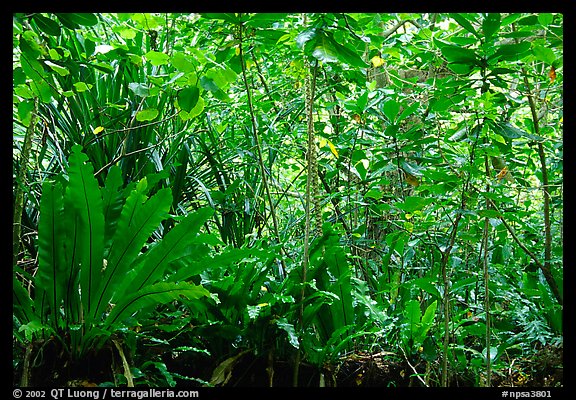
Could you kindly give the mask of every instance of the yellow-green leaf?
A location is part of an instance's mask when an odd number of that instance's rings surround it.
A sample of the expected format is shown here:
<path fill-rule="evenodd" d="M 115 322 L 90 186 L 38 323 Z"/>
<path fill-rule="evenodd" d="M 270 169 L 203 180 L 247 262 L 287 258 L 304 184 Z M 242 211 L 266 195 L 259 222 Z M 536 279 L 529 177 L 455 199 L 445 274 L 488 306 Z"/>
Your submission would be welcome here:
<path fill-rule="evenodd" d="M 159 113 L 157 109 L 151 108 L 150 109 L 146 109 L 139 111 L 136 115 L 136 120 L 141 121 L 139 122 L 145 121 L 149 121 L 153 120 L 157 117 Z"/>
<path fill-rule="evenodd" d="M 327 140 L 328 145 L 331 151 L 336 158 L 339 158 L 339 154 L 338 151 L 334 145 L 330 140 Z"/>
<path fill-rule="evenodd" d="M 103 131 L 105 127 L 99 126 L 97 127 L 93 130 L 93 134 L 96 135 Z"/>

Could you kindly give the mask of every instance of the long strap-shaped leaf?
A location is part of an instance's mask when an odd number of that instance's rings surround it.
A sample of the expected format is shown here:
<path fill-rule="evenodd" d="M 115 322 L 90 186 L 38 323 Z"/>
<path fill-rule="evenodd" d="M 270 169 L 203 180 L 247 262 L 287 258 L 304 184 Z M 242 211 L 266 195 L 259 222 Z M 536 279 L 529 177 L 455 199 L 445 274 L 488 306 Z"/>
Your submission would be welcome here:
<path fill-rule="evenodd" d="M 175 300 L 179 300 L 183 297 L 191 300 L 209 296 L 210 294 L 204 287 L 185 282 L 176 283 L 172 282 L 161 282 L 156 284 L 147 286 L 138 291 L 127 294 L 121 298 L 111 311 L 104 323 L 105 326 L 116 326 L 120 324 L 134 313 L 159 304 L 165 304 Z"/>
<path fill-rule="evenodd" d="M 146 201 L 146 197 L 143 193 L 147 187 L 145 177 L 136 187 L 128 197 L 121 213 L 111 247 L 109 252 L 109 256 L 99 292 L 94 305 L 95 317 L 99 318 L 113 297 L 119 284 L 123 282 L 142 248 L 145 242 L 159 225 L 162 220 L 166 218 L 172 199 L 170 189 L 161 189 L 152 197 Z M 124 292 L 119 294 L 124 297 Z"/>
<path fill-rule="evenodd" d="M 195 243 L 196 236 L 204 222 L 215 212 L 210 208 L 202 208 L 187 216 L 181 221 L 169 232 L 164 237 L 158 244 L 142 256 L 143 260 L 134 268 L 133 272 L 134 278 L 131 280 L 126 279 L 124 283 L 117 289 L 121 292 L 126 288 L 130 287 L 133 291 L 138 290 L 147 285 L 152 284 L 161 279 L 169 263 L 183 255 L 189 245 Z"/>
<path fill-rule="evenodd" d="M 36 310 L 42 317 L 41 321 L 45 324 L 48 310 L 45 306 L 48 306 L 53 317 L 52 323 L 57 327 L 57 317 L 64 290 L 65 273 L 62 269 L 65 264 L 63 245 L 66 240 L 64 236 L 62 222 L 63 210 L 63 189 L 60 183 L 45 181 L 42 187 L 42 196 L 40 206 L 40 215 L 38 229 L 38 270 L 36 274 L 35 285 L 36 292 L 35 296 Z"/>
<path fill-rule="evenodd" d="M 85 315 L 88 319 L 93 313 L 93 300 L 100 284 L 103 261 L 104 221 L 99 185 L 94 175 L 92 165 L 88 162 L 88 157 L 82 153 L 80 145 L 74 145 L 69 160 L 69 183 L 66 194 L 68 201 L 75 206 L 75 212 L 79 215 L 78 246 L 81 266 L 80 279 L 82 298 L 82 303 Z"/>

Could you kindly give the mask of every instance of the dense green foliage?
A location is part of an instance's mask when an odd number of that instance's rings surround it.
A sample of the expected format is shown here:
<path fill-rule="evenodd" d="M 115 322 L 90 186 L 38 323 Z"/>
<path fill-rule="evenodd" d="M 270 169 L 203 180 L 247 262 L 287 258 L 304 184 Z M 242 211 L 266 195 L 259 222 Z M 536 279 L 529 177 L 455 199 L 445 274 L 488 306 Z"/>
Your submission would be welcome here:
<path fill-rule="evenodd" d="M 546 345 L 561 345 L 563 298 L 563 14 L 511 14 L 266 14 L 88 14 L 18 13 L 13 15 L 13 186 L 14 198 L 13 328 L 15 383 L 38 384 L 41 355 L 54 345 L 59 358 L 75 365 L 110 348 L 123 364 L 97 384 L 172 386 L 181 383 L 225 386 L 235 365 L 247 352 L 264 359 L 289 361 L 294 369 L 293 385 L 303 385 L 297 367 L 303 362 L 324 373 L 352 354 L 381 354 L 408 363 L 412 384 L 492 386 L 494 381 L 518 383 L 527 374 L 515 368 L 513 360 L 530 356 Z M 192 376 L 168 369 L 166 359 L 184 357 L 212 362 L 208 376 Z M 62 371 L 48 378 L 63 384 L 78 376 L 62 361 Z M 274 375 L 271 363 L 266 367 L 271 385 Z"/>

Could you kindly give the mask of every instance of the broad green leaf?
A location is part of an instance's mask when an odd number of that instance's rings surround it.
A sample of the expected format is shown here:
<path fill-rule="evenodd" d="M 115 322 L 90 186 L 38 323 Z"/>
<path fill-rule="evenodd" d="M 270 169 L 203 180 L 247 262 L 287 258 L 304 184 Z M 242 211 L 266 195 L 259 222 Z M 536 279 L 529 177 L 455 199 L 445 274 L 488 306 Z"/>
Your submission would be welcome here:
<path fill-rule="evenodd" d="M 107 175 L 104 186 L 101 189 L 101 194 L 103 206 L 103 211 L 105 222 L 104 249 L 106 259 L 108 256 L 107 252 L 110 246 L 112 238 L 117 226 L 117 221 L 120 216 L 124 202 L 123 193 L 121 189 L 123 183 L 121 170 L 119 166 L 115 165 L 110 168 Z"/>
<path fill-rule="evenodd" d="M 400 109 L 400 104 L 391 98 L 390 100 L 386 101 L 383 106 L 383 111 L 384 113 L 391 123 L 394 123 Z"/>
<path fill-rule="evenodd" d="M 307 42 L 308 42 L 316 38 L 316 30 L 314 29 L 309 29 L 300 33 L 296 36 L 295 41 L 298 47 L 300 48 L 304 48 Z"/>
<path fill-rule="evenodd" d="M 189 245 L 193 243 L 198 243 L 196 237 L 201 227 L 213 214 L 214 210 L 210 208 L 201 208 L 187 216 L 174 227 L 171 231 L 167 233 L 159 243 L 141 257 L 142 261 L 138 265 L 133 271 L 134 279 L 127 285 L 122 285 L 133 290 L 139 290 L 146 285 L 152 284 L 161 279 L 169 263 L 183 255 Z"/>
<path fill-rule="evenodd" d="M 202 97 L 200 96 L 197 103 L 193 109 L 188 113 L 186 111 L 182 110 L 179 114 L 180 118 L 185 121 L 193 118 L 199 115 L 203 112 L 205 105 L 205 103 Z"/>
<path fill-rule="evenodd" d="M 176 52 L 172 57 L 172 65 L 177 69 L 182 72 L 187 73 L 192 72 L 196 70 L 196 68 L 190 57 L 180 52 Z"/>
<path fill-rule="evenodd" d="M 367 191 L 364 195 L 364 198 L 371 198 L 377 200 L 381 199 L 384 195 L 381 190 L 380 190 L 376 188 L 371 188 L 371 189 Z"/>
<path fill-rule="evenodd" d="M 50 67 L 53 71 L 57 72 L 60 76 L 64 76 L 69 75 L 70 72 L 69 71 L 67 68 L 60 65 L 56 63 L 52 62 L 48 60 L 45 60 L 44 63 Z"/>
<path fill-rule="evenodd" d="M 397 122 L 399 122 L 403 120 L 414 113 L 418 108 L 421 104 L 417 102 L 414 102 L 407 107 L 403 110 L 398 118 Z"/>
<path fill-rule="evenodd" d="M 153 65 L 156 66 L 164 65 L 168 63 L 170 57 L 166 54 L 164 53 L 151 50 L 145 54 L 146 59 Z"/>
<path fill-rule="evenodd" d="M 199 98 L 199 94 L 200 92 L 198 88 L 194 86 L 195 87 L 188 87 L 183 89 L 178 92 L 178 103 L 183 110 L 189 113 L 191 112 L 198 102 Z"/>
<path fill-rule="evenodd" d="M 488 57 L 489 60 L 497 58 L 501 60 L 512 61 L 518 60 L 525 56 L 530 49 L 531 46 L 529 42 L 522 42 L 515 44 L 506 44 L 497 46 L 496 51 L 494 54 Z"/>
<path fill-rule="evenodd" d="M 96 296 L 96 290 L 100 284 L 101 272 L 103 266 L 104 220 L 102 204 L 98 183 L 95 177 L 92 165 L 88 162 L 88 158 L 82 151 L 81 146 L 75 145 L 72 149 L 72 153 L 69 160 L 69 182 L 66 194 L 68 204 L 75 206 L 75 211 L 79 217 L 78 224 L 78 251 L 80 251 L 79 261 L 81 266 L 80 275 L 80 284 L 82 291 L 82 304 L 87 318 L 94 311 L 92 302 Z"/>
<path fill-rule="evenodd" d="M 61 31 L 59 24 L 53 20 L 40 14 L 33 14 L 33 20 L 43 32 L 51 36 L 59 36 Z"/>
<path fill-rule="evenodd" d="M 140 97 L 145 97 L 149 96 L 150 92 L 148 85 L 142 83 L 132 82 L 128 84 L 128 88 L 135 94 Z"/>
<path fill-rule="evenodd" d="M 214 80 L 207 76 L 202 76 L 200 79 L 200 84 L 204 90 L 214 93 L 220 90 L 218 86 L 214 81 Z"/>
<path fill-rule="evenodd" d="M 541 25 L 546 26 L 550 25 L 553 21 L 554 17 L 553 14 L 549 13 L 539 13 L 538 16 L 538 21 Z"/>
<path fill-rule="evenodd" d="M 298 339 L 294 326 L 285 318 L 287 317 L 281 317 L 276 320 L 276 323 L 279 328 L 283 330 L 287 333 L 289 342 L 294 348 L 298 349 L 300 345 Z"/>
<path fill-rule="evenodd" d="M 33 302 L 29 295 L 27 290 L 25 290 L 20 281 L 19 281 L 14 274 L 12 288 L 13 292 L 13 313 L 19 320 L 23 324 L 29 323 L 31 321 L 36 317 L 33 310 Z"/>
<path fill-rule="evenodd" d="M 406 284 L 413 285 L 417 287 L 438 298 L 442 297 L 441 296 L 433 280 L 427 277 L 423 277 L 421 278 L 417 278 L 407 282 Z"/>
<path fill-rule="evenodd" d="M 98 19 L 96 14 L 90 13 L 71 13 L 67 15 L 76 23 L 83 26 L 93 26 L 97 24 L 98 23 Z"/>
<path fill-rule="evenodd" d="M 166 217 L 172 201 L 170 188 L 161 189 L 148 200 L 144 194 L 146 187 L 146 177 L 136 187 L 127 198 L 121 213 L 108 255 L 107 264 L 95 303 L 96 316 L 100 315 L 116 293 L 116 288 L 124 279 L 145 243 L 152 233 Z"/>
<path fill-rule="evenodd" d="M 482 29 L 486 40 L 490 40 L 495 33 L 497 33 L 500 28 L 501 19 L 501 15 L 498 13 L 490 13 L 485 16 L 482 25 Z"/>
<path fill-rule="evenodd" d="M 21 63 L 23 72 L 25 73 L 28 78 L 35 82 L 43 82 L 43 78 L 47 75 L 46 74 L 43 67 L 41 63 L 35 59 L 29 57 L 22 53 L 21 59 Z"/>
<path fill-rule="evenodd" d="M 55 14 L 62 24 L 68 28 L 73 30 L 78 28 L 81 26 L 93 26 L 98 23 L 98 19 L 96 15 L 91 13 L 57 13 Z"/>
<path fill-rule="evenodd" d="M 427 334 L 428 330 L 432 327 L 437 307 L 437 300 L 434 300 L 426 309 L 425 313 L 422 317 L 422 327 L 423 329 L 421 333 L 421 337 L 423 340 L 423 337 Z"/>
<path fill-rule="evenodd" d="M 57 324 L 61 303 L 64 297 L 66 272 L 65 267 L 66 263 L 64 245 L 67 241 L 66 227 L 63 223 L 64 210 L 63 189 L 60 183 L 45 181 L 42 187 L 42 195 L 40 203 L 40 216 L 38 226 L 38 268 L 35 283 L 36 292 L 35 297 L 37 310 L 42 313 L 46 312 L 46 305 L 53 317 L 52 323 Z"/>
<path fill-rule="evenodd" d="M 82 93 L 82 92 L 90 90 L 92 87 L 92 85 L 91 84 L 87 84 L 83 82 L 74 82 L 73 85 L 77 93 Z"/>
<path fill-rule="evenodd" d="M 451 13 L 448 15 L 452 18 L 459 24 L 469 32 L 479 39 L 480 39 L 480 36 L 475 29 L 472 24 L 469 20 L 471 19 L 474 23 L 474 17 L 470 14 Z"/>
<path fill-rule="evenodd" d="M 464 64 L 458 63 L 448 63 L 447 67 L 451 70 L 457 74 L 462 75 L 469 75 L 474 69 L 474 65 L 468 63 Z"/>
<path fill-rule="evenodd" d="M 506 138 L 513 140 L 518 138 L 523 137 L 533 140 L 539 141 L 543 141 L 545 139 L 522 130 L 516 127 L 508 122 L 499 122 L 497 123 L 490 123 L 495 133 L 499 134 Z"/>
<path fill-rule="evenodd" d="M 233 13 L 203 13 L 200 15 L 204 18 L 211 19 L 218 19 L 226 21 L 234 25 L 238 24 L 240 21 L 237 15 Z"/>
<path fill-rule="evenodd" d="M 18 115 L 20 119 L 24 126 L 28 127 L 30 123 L 31 119 L 31 113 L 34 108 L 34 102 L 32 101 L 23 101 L 18 104 Z"/>
<path fill-rule="evenodd" d="M 366 68 L 370 65 L 364 61 L 355 51 L 351 49 L 349 45 L 345 44 L 341 44 L 334 39 L 331 34 L 328 39 L 335 51 L 338 58 L 341 62 L 349 65 L 353 67 L 362 68 Z"/>
<path fill-rule="evenodd" d="M 154 120 L 158 115 L 159 113 L 157 109 L 153 108 L 149 108 L 139 111 L 136 115 L 136 120 L 141 122 Z"/>
<path fill-rule="evenodd" d="M 209 297 L 210 293 L 204 288 L 191 283 L 183 282 L 176 283 L 170 282 L 159 282 L 159 283 L 147 286 L 135 292 L 123 293 L 110 313 L 104 322 L 104 326 L 111 327 L 117 326 L 121 324 L 129 317 L 136 313 L 148 310 L 156 305 L 169 303 L 173 301 L 178 301 L 183 299 L 196 300 L 205 297 Z"/>
<path fill-rule="evenodd" d="M 549 65 L 552 65 L 556 59 L 556 57 L 552 49 L 539 45 L 535 45 L 533 48 L 533 53 L 537 60 L 543 61 Z"/>
<path fill-rule="evenodd" d="M 458 63 L 463 64 L 472 64 L 470 65 L 477 64 L 478 56 L 474 50 L 457 46 L 446 45 L 446 46 L 441 47 L 441 51 L 445 58 L 450 62 Z"/>
<path fill-rule="evenodd" d="M 446 182 L 451 182 L 458 181 L 459 177 L 456 175 L 452 173 L 447 172 L 443 170 L 436 170 L 429 168 L 421 171 L 424 176 L 435 181 Z"/>
<path fill-rule="evenodd" d="M 399 208 L 407 212 L 411 213 L 418 210 L 422 210 L 426 206 L 432 203 L 435 200 L 432 198 L 427 198 L 416 196 L 407 196 L 403 202 L 397 202 L 396 205 Z"/>
<path fill-rule="evenodd" d="M 39 98 L 43 103 L 50 103 L 52 100 L 52 90 L 50 86 L 43 80 L 41 81 L 34 81 L 30 82 L 30 88 L 35 96 Z"/>
<path fill-rule="evenodd" d="M 414 338 L 416 335 L 419 328 L 420 323 L 422 315 L 419 302 L 415 300 L 410 300 L 405 303 L 404 307 L 404 311 L 403 313 L 408 325 L 409 329 L 410 336 L 408 337 Z"/>

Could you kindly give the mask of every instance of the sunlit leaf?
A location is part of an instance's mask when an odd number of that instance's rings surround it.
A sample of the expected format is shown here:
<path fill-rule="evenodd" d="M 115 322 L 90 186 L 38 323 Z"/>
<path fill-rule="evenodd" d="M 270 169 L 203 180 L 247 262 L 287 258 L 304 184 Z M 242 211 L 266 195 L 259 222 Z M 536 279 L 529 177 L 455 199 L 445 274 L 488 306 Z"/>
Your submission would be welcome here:
<path fill-rule="evenodd" d="M 153 108 L 148 108 L 150 109 L 145 109 L 138 112 L 137 112 L 136 116 L 136 120 L 141 122 L 154 120 L 158 115 L 159 114 L 158 110 Z"/>

